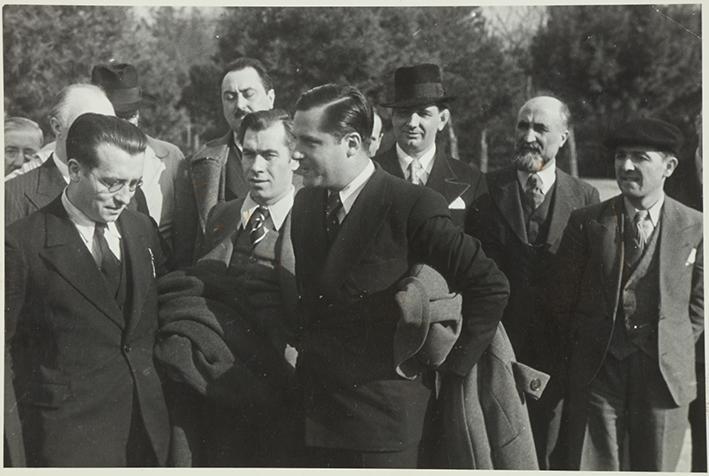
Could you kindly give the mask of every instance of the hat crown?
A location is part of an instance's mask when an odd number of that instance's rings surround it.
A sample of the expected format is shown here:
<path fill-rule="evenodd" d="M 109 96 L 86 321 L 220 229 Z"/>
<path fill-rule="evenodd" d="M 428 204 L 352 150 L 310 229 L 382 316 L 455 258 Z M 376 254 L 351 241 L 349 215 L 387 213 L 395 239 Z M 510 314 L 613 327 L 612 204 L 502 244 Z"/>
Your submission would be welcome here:
<path fill-rule="evenodd" d="M 652 118 L 636 118 L 628 121 L 612 132 L 606 142 L 606 146 L 612 149 L 619 147 L 646 147 L 650 150 L 657 150 L 676 154 L 678 153 L 683 140 L 680 130 L 674 125 L 658 119 Z"/>
<path fill-rule="evenodd" d="M 108 91 L 120 89 L 125 89 L 138 87 L 138 77 L 136 69 L 133 65 L 125 63 L 109 63 L 111 64 L 97 65 L 92 69 L 91 78 L 92 83 L 102 87 Z"/>
<path fill-rule="evenodd" d="M 444 88 L 442 82 L 440 69 L 438 65 L 430 63 L 425 63 L 417 65 L 400 67 L 394 72 L 394 102 L 384 105 L 390 107 L 411 107 L 437 103 L 454 99 L 450 96 L 447 96 Z"/>

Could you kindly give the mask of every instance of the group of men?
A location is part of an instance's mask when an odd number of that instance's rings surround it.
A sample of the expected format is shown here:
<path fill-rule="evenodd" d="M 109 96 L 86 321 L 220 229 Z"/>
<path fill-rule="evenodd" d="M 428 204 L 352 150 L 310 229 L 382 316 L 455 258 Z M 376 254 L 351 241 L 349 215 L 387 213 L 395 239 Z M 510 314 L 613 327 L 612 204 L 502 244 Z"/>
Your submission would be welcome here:
<path fill-rule="evenodd" d="M 693 348 L 703 331 L 702 216 L 663 194 L 664 182 L 676 169 L 681 136 L 673 125 L 654 119 L 634 119 L 613 131 L 606 144 L 614 160 L 620 195 L 602 203 L 595 188 L 557 168 L 556 155 L 568 139 L 570 112 L 564 102 L 549 96 L 533 97 L 520 108 L 515 127 L 515 154 L 507 168 L 484 175 L 473 166 L 447 156 L 436 138 L 448 123 L 453 97 L 446 94 L 437 64 L 420 64 L 396 69 L 390 107 L 395 145 L 378 153 L 382 123 L 363 93 L 348 85 L 326 84 L 303 92 L 292 115 L 274 108 L 275 84 L 260 61 L 242 57 L 227 66 L 221 79 L 221 102 L 230 131 L 185 160 L 172 146 L 148 137 L 138 128 L 140 92 L 134 67 L 122 64 L 97 65 L 90 85 L 71 85 L 60 94 L 49 120 L 57 141 L 50 155 L 6 182 L 6 317 L 5 462 L 14 466 L 272 466 L 413 468 L 431 465 L 422 448 L 441 386 L 464 381 L 487 350 L 502 321 L 518 361 L 551 377 L 539 400 L 526 399 L 539 469 L 675 470 L 687 422 L 688 405 L 697 395 Z M 420 264 L 431 266 L 462 299 L 455 311 L 462 317 L 459 333 L 442 361 L 406 378 L 398 370 L 394 350 L 401 332 L 402 284 Z"/>

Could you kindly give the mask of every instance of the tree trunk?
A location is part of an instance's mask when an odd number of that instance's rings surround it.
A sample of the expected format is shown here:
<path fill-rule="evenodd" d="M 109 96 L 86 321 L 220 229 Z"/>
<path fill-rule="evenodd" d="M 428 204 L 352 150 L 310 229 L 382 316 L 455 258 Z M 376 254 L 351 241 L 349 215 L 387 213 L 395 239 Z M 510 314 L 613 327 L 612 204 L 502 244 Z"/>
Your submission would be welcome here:
<path fill-rule="evenodd" d="M 480 170 L 484 173 L 486 173 L 488 168 L 488 146 L 486 137 L 488 129 L 484 128 L 481 133 L 480 146 Z"/>
<path fill-rule="evenodd" d="M 569 149 L 569 173 L 574 177 L 578 177 L 578 172 L 577 151 L 574 130 L 572 125 L 569 129 L 569 135 L 568 139 Z"/>
<path fill-rule="evenodd" d="M 452 121 L 452 117 L 449 118 L 448 126 L 450 146 L 450 156 L 456 159 L 459 159 L 458 141 L 454 129 Z"/>

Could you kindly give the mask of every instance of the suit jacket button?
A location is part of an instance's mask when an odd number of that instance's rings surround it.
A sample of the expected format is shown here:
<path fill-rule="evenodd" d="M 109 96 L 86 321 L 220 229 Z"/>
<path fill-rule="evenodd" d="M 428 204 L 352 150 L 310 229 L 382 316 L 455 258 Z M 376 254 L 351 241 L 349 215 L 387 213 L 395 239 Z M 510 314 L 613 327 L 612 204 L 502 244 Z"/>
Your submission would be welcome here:
<path fill-rule="evenodd" d="M 122 348 L 125 354 L 126 353 L 130 353 L 131 351 L 131 346 L 128 344 L 124 344 Z"/>
<path fill-rule="evenodd" d="M 539 378 L 535 378 L 531 380 L 530 385 L 531 390 L 535 392 L 539 390 L 541 387 L 541 381 Z"/>

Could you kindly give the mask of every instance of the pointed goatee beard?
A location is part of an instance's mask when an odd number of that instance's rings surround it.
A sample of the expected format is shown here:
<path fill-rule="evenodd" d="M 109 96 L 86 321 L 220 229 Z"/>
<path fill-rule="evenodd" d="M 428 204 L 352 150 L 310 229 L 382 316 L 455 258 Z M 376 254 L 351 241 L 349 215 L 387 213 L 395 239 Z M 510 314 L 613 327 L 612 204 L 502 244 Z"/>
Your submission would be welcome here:
<path fill-rule="evenodd" d="M 534 151 L 527 151 L 523 152 L 517 152 L 513 159 L 513 165 L 519 170 L 529 172 L 531 173 L 540 171 L 543 167 L 545 163 L 542 155 Z"/>

